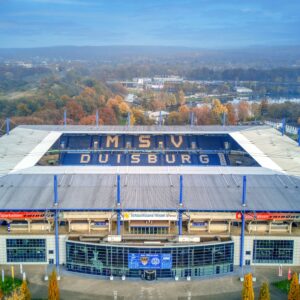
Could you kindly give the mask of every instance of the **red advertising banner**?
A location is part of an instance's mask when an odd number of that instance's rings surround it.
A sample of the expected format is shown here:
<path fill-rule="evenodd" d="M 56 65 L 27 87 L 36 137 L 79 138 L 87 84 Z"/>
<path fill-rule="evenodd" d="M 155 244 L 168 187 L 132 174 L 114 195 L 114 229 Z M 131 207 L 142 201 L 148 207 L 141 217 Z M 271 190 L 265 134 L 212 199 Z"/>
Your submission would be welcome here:
<path fill-rule="evenodd" d="M 292 213 L 267 213 L 269 212 L 264 213 L 260 212 L 256 213 L 252 212 L 246 212 L 245 215 L 245 220 L 262 220 L 260 221 L 269 220 L 291 220 L 298 219 L 300 218 L 300 214 Z M 236 219 L 239 220 L 240 220 L 242 216 L 242 212 L 236 212 Z"/>
<path fill-rule="evenodd" d="M 4 220 L 11 219 L 40 219 L 45 218 L 45 213 L 41 212 L 0 212 L 0 219 L 6 219 Z"/>

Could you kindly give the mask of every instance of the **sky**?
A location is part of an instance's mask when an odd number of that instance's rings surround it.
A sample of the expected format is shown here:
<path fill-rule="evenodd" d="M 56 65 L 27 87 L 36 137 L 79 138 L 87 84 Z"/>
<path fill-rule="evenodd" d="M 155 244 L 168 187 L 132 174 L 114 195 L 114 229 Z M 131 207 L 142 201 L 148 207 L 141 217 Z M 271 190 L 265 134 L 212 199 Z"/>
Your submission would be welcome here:
<path fill-rule="evenodd" d="M 184 0 L 0 0 L 0 48 L 42 47 L 63 45 L 90 46 L 112 45 L 177 46 L 204 48 L 240 48 L 254 46 L 300 45 L 300 0 L 294 0 Z"/>

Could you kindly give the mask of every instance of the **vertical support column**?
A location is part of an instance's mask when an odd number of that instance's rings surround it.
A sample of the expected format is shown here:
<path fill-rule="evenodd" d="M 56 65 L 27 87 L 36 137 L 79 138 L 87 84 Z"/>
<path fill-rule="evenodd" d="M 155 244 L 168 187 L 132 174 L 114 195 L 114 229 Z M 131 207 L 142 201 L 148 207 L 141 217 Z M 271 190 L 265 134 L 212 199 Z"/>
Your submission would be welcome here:
<path fill-rule="evenodd" d="M 99 112 L 100 111 L 96 110 L 96 126 L 99 127 Z"/>
<path fill-rule="evenodd" d="M 282 126 L 281 130 L 282 136 L 286 133 L 285 132 L 286 121 L 284 117 L 282 120 Z"/>
<path fill-rule="evenodd" d="M 182 212 L 183 211 L 179 210 L 178 215 L 178 235 L 182 235 Z"/>
<path fill-rule="evenodd" d="M 180 175 L 180 179 L 179 194 L 179 205 L 180 207 L 178 213 L 178 234 L 181 235 L 182 235 L 182 211 L 183 195 L 183 177 L 184 176 Z"/>
<path fill-rule="evenodd" d="M 244 244 L 245 226 L 245 215 L 246 197 L 246 176 L 243 176 L 243 184 L 242 201 L 242 217 L 241 215 L 242 221 L 241 231 L 240 246 L 240 267 L 243 267 L 244 263 Z"/>
<path fill-rule="evenodd" d="M 10 118 L 6 118 L 6 134 L 9 135 L 10 131 Z"/>
<path fill-rule="evenodd" d="M 121 233 L 121 213 L 120 208 L 117 213 L 117 235 L 120 235 Z"/>
<path fill-rule="evenodd" d="M 56 260 L 55 258 L 56 268 L 59 274 L 59 232 L 58 219 L 59 211 L 57 207 L 58 205 L 58 190 L 57 179 L 57 175 L 54 175 L 54 204 L 55 210 L 54 214 L 55 232 L 55 252 Z"/>
<path fill-rule="evenodd" d="M 245 207 L 246 205 L 246 189 L 247 179 L 245 175 L 243 177 L 243 186 L 242 201 L 242 206 Z"/>
<path fill-rule="evenodd" d="M 159 116 L 159 126 L 163 125 L 162 124 L 162 111 L 160 111 Z"/>
<path fill-rule="evenodd" d="M 190 113 L 190 126 L 192 127 L 194 124 L 194 113 L 192 110 Z"/>
<path fill-rule="evenodd" d="M 243 267 L 244 263 L 244 239 L 245 223 L 245 212 L 243 211 L 241 216 L 242 220 L 241 234 L 240 245 L 240 267 Z"/>
<path fill-rule="evenodd" d="M 64 109 L 64 126 L 68 125 L 67 124 L 67 111 L 68 110 Z"/>
<path fill-rule="evenodd" d="M 298 145 L 300 148 L 300 128 L 298 128 Z"/>
<path fill-rule="evenodd" d="M 130 112 L 128 112 L 127 119 L 127 125 L 130 126 L 131 124 L 131 116 Z"/>
<path fill-rule="evenodd" d="M 121 189 L 120 176 L 118 173 L 117 178 L 117 235 L 120 235 L 121 233 L 121 211 L 120 207 L 121 203 Z"/>
<path fill-rule="evenodd" d="M 183 198 L 183 177 L 184 176 L 180 175 L 180 182 L 179 197 L 179 205 L 182 206 Z"/>
<path fill-rule="evenodd" d="M 224 111 L 222 119 L 222 123 L 223 127 L 226 125 L 226 115 Z"/>

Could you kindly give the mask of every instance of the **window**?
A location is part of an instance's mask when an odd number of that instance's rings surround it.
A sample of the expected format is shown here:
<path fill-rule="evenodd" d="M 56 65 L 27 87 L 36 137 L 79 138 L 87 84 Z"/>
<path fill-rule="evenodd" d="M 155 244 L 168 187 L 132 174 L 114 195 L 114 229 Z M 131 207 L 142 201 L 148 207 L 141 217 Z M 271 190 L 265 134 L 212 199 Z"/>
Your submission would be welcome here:
<path fill-rule="evenodd" d="M 50 254 L 54 254 L 54 250 L 49 250 L 48 253 Z"/>
<path fill-rule="evenodd" d="M 249 260 L 245 260 L 245 265 L 248 265 L 248 267 L 251 263 L 251 261 Z"/>
<path fill-rule="evenodd" d="M 48 263 L 49 261 L 49 264 L 52 264 L 50 265 L 54 264 L 54 259 L 49 259 Z"/>
<path fill-rule="evenodd" d="M 129 268 L 129 254 L 170 254 L 172 258 L 171 263 L 171 268 L 163 269 L 157 269 L 156 274 L 157 278 L 168 278 L 176 276 L 182 277 L 191 276 L 203 277 L 218 274 L 228 273 L 233 271 L 233 260 L 234 246 L 233 242 L 219 243 L 209 245 L 181 246 L 145 248 L 141 247 L 136 248 L 132 247 L 109 245 L 88 244 L 71 241 L 67 241 L 66 246 L 66 266 L 67 270 L 77 272 L 106 276 L 112 274 L 116 276 L 126 275 L 126 277 L 140 277 L 142 270 Z"/>
<path fill-rule="evenodd" d="M 46 262 L 46 243 L 45 239 L 7 239 L 6 242 L 7 262 Z"/>
<path fill-rule="evenodd" d="M 251 251 L 246 251 L 246 255 L 251 255 Z"/>
<path fill-rule="evenodd" d="M 253 262 L 256 263 L 281 263 L 279 264 L 286 263 L 293 263 L 293 256 L 294 240 L 254 240 L 253 251 Z"/>

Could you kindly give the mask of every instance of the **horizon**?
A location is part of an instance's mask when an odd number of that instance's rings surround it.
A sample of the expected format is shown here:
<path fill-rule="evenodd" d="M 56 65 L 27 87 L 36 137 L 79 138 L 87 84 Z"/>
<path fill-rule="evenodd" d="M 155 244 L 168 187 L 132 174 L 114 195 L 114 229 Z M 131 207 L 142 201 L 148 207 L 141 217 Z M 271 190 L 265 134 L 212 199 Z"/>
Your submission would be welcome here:
<path fill-rule="evenodd" d="M 8 2 L 0 2 L 0 38 L 2 42 L 1 48 L 5 49 L 16 48 L 36 48 L 76 46 L 81 47 L 115 46 L 120 47 L 182 47 L 207 50 L 215 49 L 220 50 L 265 47 L 300 46 L 300 18 L 298 12 L 300 8 L 300 3 L 293 1 L 288 3 L 266 0 L 262 1 L 256 0 L 249 3 L 241 3 L 235 0 L 225 2 L 218 0 L 212 3 L 205 0 L 168 0 L 145 2 L 113 0 L 109 2 L 94 0 L 12 0 Z"/>

